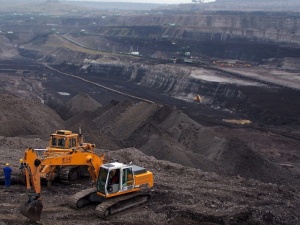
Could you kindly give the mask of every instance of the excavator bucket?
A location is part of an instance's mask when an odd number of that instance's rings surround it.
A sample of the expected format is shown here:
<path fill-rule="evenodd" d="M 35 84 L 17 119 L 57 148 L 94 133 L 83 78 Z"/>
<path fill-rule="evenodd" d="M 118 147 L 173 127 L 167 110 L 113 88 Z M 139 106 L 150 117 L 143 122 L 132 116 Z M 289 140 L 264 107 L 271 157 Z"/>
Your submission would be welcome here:
<path fill-rule="evenodd" d="M 40 199 L 32 199 L 31 195 L 30 197 L 29 195 L 29 200 L 23 205 L 20 208 L 20 213 L 31 220 L 32 221 L 39 221 L 41 217 L 43 206 L 43 205 Z"/>

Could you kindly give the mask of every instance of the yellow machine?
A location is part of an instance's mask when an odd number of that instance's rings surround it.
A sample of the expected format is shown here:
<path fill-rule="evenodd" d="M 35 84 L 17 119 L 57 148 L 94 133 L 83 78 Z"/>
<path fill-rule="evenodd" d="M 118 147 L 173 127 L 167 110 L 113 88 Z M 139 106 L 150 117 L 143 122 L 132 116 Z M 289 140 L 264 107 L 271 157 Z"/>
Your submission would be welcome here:
<path fill-rule="evenodd" d="M 63 165 L 67 166 L 80 165 L 87 165 L 92 179 L 95 183 L 95 187 L 83 190 L 68 198 L 70 206 L 77 209 L 85 206 L 91 203 L 99 205 L 94 209 L 99 217 L 106 218 L 121 211 L 146 203 L 150 197 L 150 191 L 153 186 L 153 174 L 144 168 L 134 165 L 115 162 L 104 164 L 101 158 L 91 152 L 85 152 L 87 153 L 73 151 L 68 155 L 63 155 L 52 158 L 40 159 L 34 149 L 26 149 L 22 164 L 25 169 L 27 188 L 30 192 L 28 196 L 29 198 L 25 204 L 21 206 L 20 211 L 23 215 L 33 221 L 39 221 L 42 213 L 43 205 L 41 201 L 41 185 L 42 163 L 53 166 Z"/>
<path fill-rule="evenodd" d="M 35 149 L 35 151 L 39 153 L 41 160 L 41 164 L 40 177 L 47 180 L 49 186 L 55 178 L 58 178 L 60 182 L 65 183 L 76 180 L 80 177 L 89 176 L 87 172 L 87 165 L 77 165 L 73 159 L 70 165 L 65 161 L 58 162 L 59 157 L 67 155 L 69 156 L 74 154 L 74 153 L 78 154 L 93 153 L 95 145 L 88 143 L 83 143 L 83 137 L 81 133 L 81 129 L 79 129 L 79 134 L 78 134 L 68 130 L 58 130 L 53 134 L 50 135 L 49 146 L 45 149 Z M 104 156 L 100 156 L 102 161 L 104 161 Z M 66 157 L 64 160 L 68 160 Z"/>
<path fill-rule="evenodd" d="M 95 211 L 98 216 L 105 219 L 124 210 L 146 203 L 151 197 L 150 191 L 154 184 L 153 177 L 153 173 L 140 166 L 129 164 L 125 164 L 117 162 L 103 164 L 100 168 L 98 177 L 95 188 L 86 189 L 79 192 L 69 199 L 69 204 L 71 207 L 79 209 L 91 203 L 95 203 L 98 204 Z"/>
<path fill-rule="evenodd" d="M 203 101 L 202 100 L 200 95 L 197 95 L 194 99 L 194 101 L 199 102 Z"/>

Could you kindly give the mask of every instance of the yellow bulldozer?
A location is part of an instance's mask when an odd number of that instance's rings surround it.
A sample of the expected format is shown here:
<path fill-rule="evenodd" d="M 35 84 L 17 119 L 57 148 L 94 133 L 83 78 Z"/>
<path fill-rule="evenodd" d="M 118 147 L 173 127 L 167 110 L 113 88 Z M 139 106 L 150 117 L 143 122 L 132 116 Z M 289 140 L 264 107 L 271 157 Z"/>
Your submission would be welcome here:
<path fill-rule="evenodd" d="M 78 209 L 83 207 L 91 203 L 99 205 L 95 209 L 96 214 L 102 218 L 106 218 L 132 207 L 134 207 L 147 202 L 151 196 L 150 191 L 153 186 L 153 176 L 152 172 L 148 171 L 144 168 L 135 165 L 119 163 L 119 162 L 104 163 L 103 158 L 90 151 L 83 151 L 74 149 L 67 154 L 60 154 L 50 157 L 43 158 L 38 155 L 39 150 L 28 148 L 25 152 L 22 164 L 25 173 L 27 189 L 29 191 L 27 203 L 21 205 L 20 212 L 32 221 L 39 221 L 41 217 L 43 206 L 41 199 L 41 177 L 48 174 L 51 169 L 47 170 L 47 168 L 62 166 L 87 166 L 91 177 L 94 182 L 94 187 L 80 191 L 71 197 L 68 196 L 68 202 L 71 207 Z M 70 146 L 68 144 L 64 146 Z"/>
<path fill-rule="evenodd" d="M 101 164 L 104 163 L 104 154 L 97 156 L 94 152 L 95 145 L 90 143 L 83 143 L 83 136 L 81 133 L 81 128 L 79 128 L 79 133 L 72 133 L 72 131 L 66 130 L 58 130 L 54 133 L 50 135 L 49 144 L 47 148 L 43 149 L 35 149 L 35 152 L 37 152 L 41 160 L 41 166 L 40 175 L 41 179 L 46 180 L 49 187 L 54 179 L 58 179 L 62 183 L 69 183 L 75 181 L 81 177 L 86 177 L 91 175 L 87 172 L 88 165 L 84 164 L 78 164 L 74 159 L 74 155 L 80 157 L 81 154 L 83 157 L 88 154 L 94 157 L 99 157 L 99 161 L 101 161 Z M 20 180 L 24 182 L 25 172 L 21 166 Z M 22 164 L 23 159 L 19 160 Z M 67 157 L 61 157 L 63 156 L 69 156 Z"/>

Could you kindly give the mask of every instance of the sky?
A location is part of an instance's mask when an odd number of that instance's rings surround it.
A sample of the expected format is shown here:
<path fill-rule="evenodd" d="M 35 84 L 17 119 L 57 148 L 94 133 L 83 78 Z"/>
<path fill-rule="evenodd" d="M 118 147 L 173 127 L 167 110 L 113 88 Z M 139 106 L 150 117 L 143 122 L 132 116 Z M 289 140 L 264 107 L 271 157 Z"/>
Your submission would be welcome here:
<path fill-rule="evenodd" d="M 144 3 L 151 3 L 168 4 L 175 4 L 188 3 L 192 3 L 192 0 L 75 0 L 78 1 L 90 1 L 109 2 L 127 2 Z M 208 2 L 212 2 L 216 0 L 203 0 L 201 1 Z"/>

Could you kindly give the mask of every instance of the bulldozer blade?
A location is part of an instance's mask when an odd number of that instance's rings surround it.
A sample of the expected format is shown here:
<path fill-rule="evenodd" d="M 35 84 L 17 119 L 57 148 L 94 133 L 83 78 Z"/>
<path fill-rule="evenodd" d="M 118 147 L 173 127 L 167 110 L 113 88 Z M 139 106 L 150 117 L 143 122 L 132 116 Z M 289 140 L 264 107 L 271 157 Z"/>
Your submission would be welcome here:
<path fill-rule="evenodd" d="M 20 208 L 20 213 L 32 221 L 39 221 L 41 217 L 43 206 L 40 200 L 36 200 L 28 202 L 27 202 L 23 205 Z"/>

